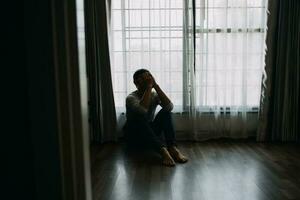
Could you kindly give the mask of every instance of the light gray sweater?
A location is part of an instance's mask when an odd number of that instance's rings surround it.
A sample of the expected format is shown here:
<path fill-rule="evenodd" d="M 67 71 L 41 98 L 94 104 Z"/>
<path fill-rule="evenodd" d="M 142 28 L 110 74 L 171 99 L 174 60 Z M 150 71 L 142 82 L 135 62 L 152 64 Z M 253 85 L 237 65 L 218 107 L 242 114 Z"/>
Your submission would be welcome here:
<path fill-rule="evenodd" d="M 146 117 L 149 122 L 154 120 L 155 111 L 157 106 L 157 105 L 161 105 L 161 102 L 157 93 L 154 91 L 151 92 L 151 98 L 149 106 L 149 108 L 147 109 L 140 105 L 141 97 L 138 96 L 138 91 L 136 90 L 128 95 L 126 99 L 126 114 L 127 120 L 129 120 L 134 119 L 137 115 L 135 114 L 139 114 L 146 115 Z M 164 110 L 170 111 L 173 109 L 173 105 L 171 101 L 168 105 L 163 107 Z"/>

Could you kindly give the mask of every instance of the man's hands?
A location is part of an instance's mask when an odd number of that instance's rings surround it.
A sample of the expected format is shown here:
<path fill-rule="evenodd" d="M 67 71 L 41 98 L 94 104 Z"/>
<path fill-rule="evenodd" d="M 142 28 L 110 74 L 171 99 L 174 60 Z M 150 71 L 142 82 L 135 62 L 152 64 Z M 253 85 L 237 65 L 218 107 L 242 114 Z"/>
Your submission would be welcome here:
<path fill-rule="evenodd" d="M 143 78 L 144 78 L 146 86 L 148 87 L 146 88 L 154 88 L 158 85 L 157 84 L 153 76 L 149 73 L 145 73 Z"/>
<path fill-rule="evenodd" d="M 150 104 L 151 98 L 152 89 L 154 84 L 154 79 L 153 79 L 151 74 L 147 72 L 148 73 L 144 73 L 140 78 L 139 82 L 141 86 L 141 88 L 144 88 L 140 91 L 144 94 L 142 94 L 142 98 L 140 102 L 140 105 L 144 107 L 144 108 L 148 110 Z"/>
<path fill-rule="evenodd" d="M 153 76 L 151 74 L 151 76 L 153 80 L 153 87 L 155 90 L 158 85 L 155 80 Z"/>
<path fill-rule="evenodd" d="M 148 75 L 149 76 L 145 77 L 145 80 L 147 88 L 153 88 L 154 81 L 153 80 L 152 76 Z"/>
<path fill-rule="evenodd" d="M 141 87 L 139 88 L 144 88 L 140 91 L 142 91 L 142 99 L 140 103 L 144 108 L 148 109 L 150 101 L 151 93 L 152 88 L 154 88 L 156 91 L 161 102 L 161 106 L 164 107 L 168 106 L 171 102 L 170 100 L 162 90 L 156 82 L 153 76 L 148 72 L 147 72 L 143 74 L 138 81 Z"/>
<path fill-rule="evenodd" d="M 155 89 L 158 95 L 161 102 L 162 107 L 165 107 L 169 105 L 171 101 L 170 100 L 162 90 L 156 82 L 153 76 L 149 73 L 148 72 L 148 76 L 146 78 L 149 82 L 150 84 L 151 82 L 152 88 L 154 88 Z"/>

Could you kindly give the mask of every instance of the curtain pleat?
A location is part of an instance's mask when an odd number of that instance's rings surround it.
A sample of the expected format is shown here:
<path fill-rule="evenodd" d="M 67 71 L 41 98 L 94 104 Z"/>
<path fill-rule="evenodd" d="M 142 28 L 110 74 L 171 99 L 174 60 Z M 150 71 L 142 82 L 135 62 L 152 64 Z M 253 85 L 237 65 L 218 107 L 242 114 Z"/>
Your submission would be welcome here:
<path fill-rule="evenodd" d="M 114 103 L 111 74 L 108 41 L 108 35 L 106 1 L 89 0 L 85 2 L 85 21 L 86 43 L 86 56 L 89 91 L 89 105 L 91 142 L 98 143 L 109 141 L 113 141 L 117 139 L 116 132 L 116 115 Z"/>
<path fill-rule="evenodd" d="M 271 1 L 269 7 L 270 16 L 268 22 L 267 47 L 265 72 L 266 71 L 262 87 L 263 91 L 262 96 L 260 115 L 260 122 L 257 137 L 258 141 L 299 141 L 299 121 L 300 81 L 300 2 L 297 0 L 288 0 L 284 1 Z"/>

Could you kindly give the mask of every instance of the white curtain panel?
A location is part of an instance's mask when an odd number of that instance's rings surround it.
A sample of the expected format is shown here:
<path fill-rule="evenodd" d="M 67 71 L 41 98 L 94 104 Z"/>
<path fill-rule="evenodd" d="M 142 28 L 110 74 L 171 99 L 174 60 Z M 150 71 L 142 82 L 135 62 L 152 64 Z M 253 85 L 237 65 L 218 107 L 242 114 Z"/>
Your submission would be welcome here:
<path fill-rule="evenodd" d="M 125 111 L 125 99 L 128 94 L 136 89 L 133 83 L 132 76 L 135 70 L 141 68 L 146 68 L 150 70 L 163 90 L 168 94 L 174 105 L 174 114 L 175 125 L 179 138 L 198 140 L 222 137 L 247 137 L 255 132 L 260 93 L 261 80 L 264 63 L 264 42 L 266 27 L 266 0 L 195 0 L 195 8 L 192 0 L 112 0 L 111 13 L 111 33 L 110 44 L 113 84 L 117 114 Z M 193 18 L 193 8 L 196 12 Z M 196 46 L 194 50 L 194 37 Z"/>

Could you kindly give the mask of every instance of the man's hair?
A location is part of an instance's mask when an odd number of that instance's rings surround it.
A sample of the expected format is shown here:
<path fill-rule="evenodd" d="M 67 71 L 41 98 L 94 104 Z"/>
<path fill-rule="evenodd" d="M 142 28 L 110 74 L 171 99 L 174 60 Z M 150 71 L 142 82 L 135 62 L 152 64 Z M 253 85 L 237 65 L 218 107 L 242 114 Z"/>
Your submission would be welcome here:
<path fill-rule="evenodd" d="M 149 70 L 145 69 L 140 69 L 136 70 L 133 76 L 133 80 L 135 81 L 140 75 L 146 72 L 149 72 Z"/>

